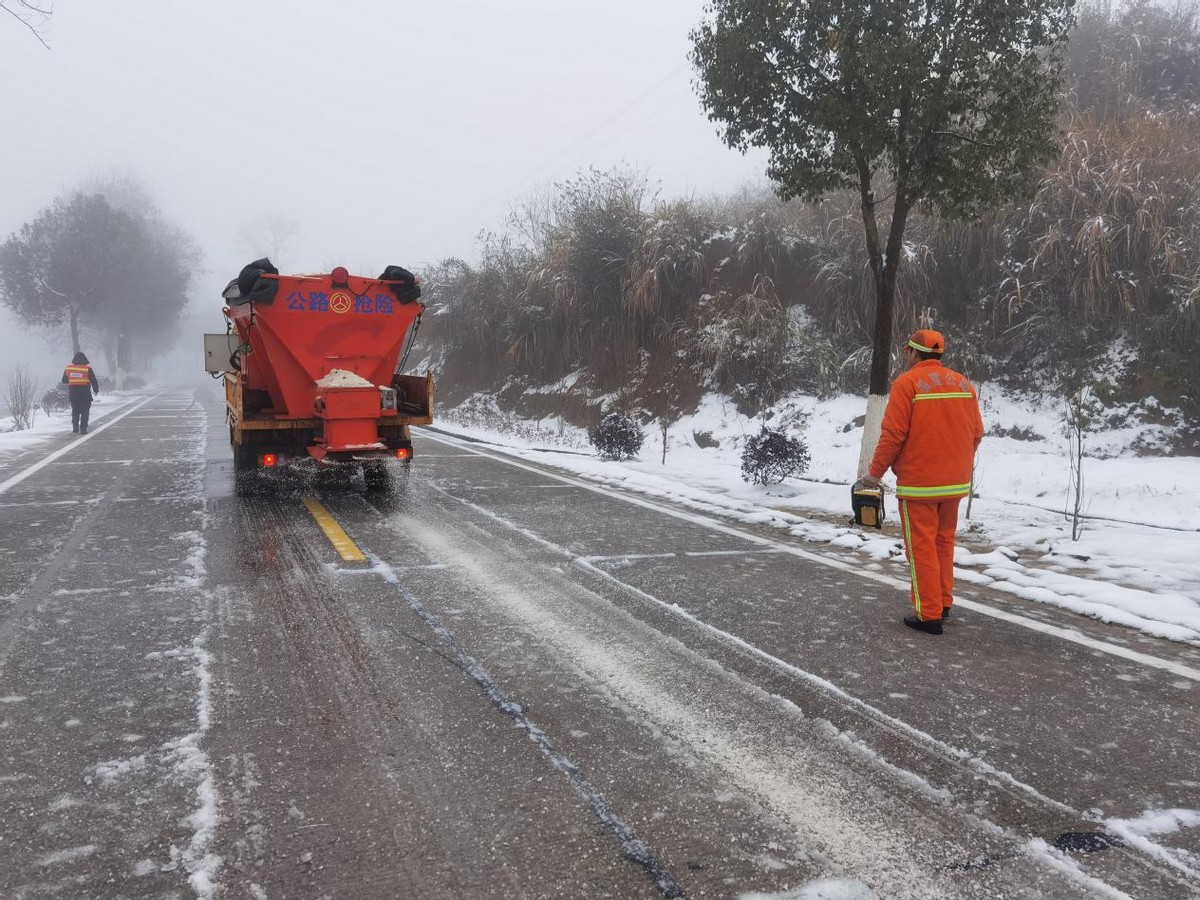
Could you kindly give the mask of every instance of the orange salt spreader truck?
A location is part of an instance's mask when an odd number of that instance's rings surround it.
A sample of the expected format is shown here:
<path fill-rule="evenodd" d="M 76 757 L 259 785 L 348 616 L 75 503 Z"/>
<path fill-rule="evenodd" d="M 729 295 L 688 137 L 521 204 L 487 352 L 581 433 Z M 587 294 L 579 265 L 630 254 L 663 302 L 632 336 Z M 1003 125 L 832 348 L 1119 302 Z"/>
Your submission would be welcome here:
<path fill-rule="evenodd" d="M 432 423 L 434 386 L 433 377 L 399 374 L 417 332 L 424 307 L 417 277 L 399 266 L 390 266 L 377 278 L 355 276 L 338 266 L 328 274 L 283 275 L 265 258 L 250 264 L 224 289 L 227 334 L 205 335 L 206 368 L 212 375 L 223 375 L 235 473 L 241 485 L 250 472 L 304 459 L 318 467 L 361 467 L 369 490 L 387 489 L 392 460 L 412 461 L 411 426 Z"/>

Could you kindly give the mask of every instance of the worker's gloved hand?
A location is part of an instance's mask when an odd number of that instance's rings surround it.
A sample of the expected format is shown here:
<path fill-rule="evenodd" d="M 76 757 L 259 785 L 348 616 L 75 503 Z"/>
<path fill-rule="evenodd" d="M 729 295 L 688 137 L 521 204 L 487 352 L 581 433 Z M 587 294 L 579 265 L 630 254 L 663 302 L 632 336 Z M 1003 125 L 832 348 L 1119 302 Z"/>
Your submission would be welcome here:
<path fill-rule="evenodd" d="M 875 477 L 868 473 L 864 473 L 860 480 L 865 487 L 878 488 L 881 483 L 881 479 Z"/>

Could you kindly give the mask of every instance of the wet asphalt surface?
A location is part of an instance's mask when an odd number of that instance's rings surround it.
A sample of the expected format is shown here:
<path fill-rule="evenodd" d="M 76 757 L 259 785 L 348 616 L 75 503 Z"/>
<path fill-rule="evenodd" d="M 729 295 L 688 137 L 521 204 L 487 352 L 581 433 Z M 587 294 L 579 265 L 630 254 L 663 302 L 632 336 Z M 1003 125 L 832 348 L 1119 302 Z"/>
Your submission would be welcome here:
<path fill-rule="evenodd" d="M 360 479 L 269 478 L 239 497 L 216 390 L 172 390 L 98 408 L 87 441 L 68 435 L 0 461 L 0 897 L 721 897 L 782 892 L 821 878 L 860 880 L 882 897 L 1091 897 L 1112 887 L 1136 898 L 1196 897 L 1200 828 L 1150 835 L 1154 845 L 1113 841 L 1103 822 L 1141 818 L 1148 810 L 1200 810 L 1199 650 L 975 589 L 962 594 L 984 605 L 1179 664 L 1182 676 L 964 608 L 939 639 L 903 628 L 904 593 L 861 574 L 888 571 L 865 559 L 591 485 L 483 446 L 418 432 L 415 462 L 386 495 L 366 493 Z M 302 501 L 318 500 L 368 559 L 343 561 Z"/>

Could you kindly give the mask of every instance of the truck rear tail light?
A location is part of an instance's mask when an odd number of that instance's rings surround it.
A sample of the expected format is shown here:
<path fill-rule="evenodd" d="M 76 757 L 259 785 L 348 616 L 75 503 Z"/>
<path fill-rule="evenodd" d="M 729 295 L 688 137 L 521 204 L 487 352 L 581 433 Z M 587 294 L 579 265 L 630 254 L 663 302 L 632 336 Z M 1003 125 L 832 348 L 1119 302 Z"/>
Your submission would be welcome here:
<path fill-rule="evenodd" d="M 276 465 L 278 461 L 278 458 L 276 454 L 269 453 L 261 455 L 261 463 L 263 467 L 272 467 Z"/>
<path fill-rule="evenodd" d="M 400 448 L 395 451 L 397 459 L 408 460 L 412 458 L 412 452 L 411 448 Z"/>

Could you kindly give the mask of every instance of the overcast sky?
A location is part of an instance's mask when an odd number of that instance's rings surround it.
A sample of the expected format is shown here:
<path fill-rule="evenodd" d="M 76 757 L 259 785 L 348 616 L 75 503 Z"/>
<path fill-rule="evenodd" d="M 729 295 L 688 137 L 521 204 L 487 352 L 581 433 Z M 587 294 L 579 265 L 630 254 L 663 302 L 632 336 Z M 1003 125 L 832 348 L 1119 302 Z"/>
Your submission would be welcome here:
<path fill-rule="evenodd" d="M 0 67 L 6 139 L 0 147 L 0 237 L 6 237 L 62 193 L 97 175 L 124 171 L 143 179 L 170 218 L 194 236 L 205 255 L 206 271 L 195 287 L 196 300 L 213 302 L 212 330 L 221 330 L 219 290 L 247 258 L 236 238 L 244 223 L 268 213 L 293 217 L 300 228 L 277 263 L 287 272 L 326 269 L 337 262 L 372 275 L 390 262 L 414 268 L 454 255 L 472 257 L 477 232 L 502 225 L 506 210 L 537 188 L 591 166 L 608 168 L 623 161 L 646 172 L 666 197 L 719 194 L 763 178 L 764 154 L 741 155 L 725 147 L 698 104 L 687 59 L 689 30 L 702 18 L 704 0 L 609 0 L 603 4 L 545 0 L 486 3 L 463 0 L 206 0 L 199 2 L 55 0 L 45 48 L 14 19 L 0 16 Z"/>

